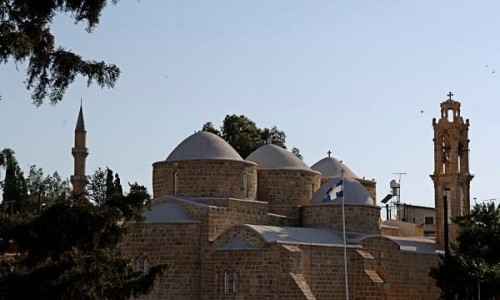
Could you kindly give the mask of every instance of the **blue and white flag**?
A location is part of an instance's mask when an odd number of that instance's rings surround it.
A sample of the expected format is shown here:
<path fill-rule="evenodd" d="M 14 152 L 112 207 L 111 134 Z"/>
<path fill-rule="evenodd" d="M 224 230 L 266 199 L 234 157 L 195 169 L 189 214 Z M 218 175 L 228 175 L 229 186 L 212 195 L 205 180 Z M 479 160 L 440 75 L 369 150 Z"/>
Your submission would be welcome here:
<path fill-rule="evenodd" d="M 323 200 L 323 204 L 324 203 L 332 202 L 334 200 L 338 198 L 342 198 L 343 196 L 343 180 L 339 180 L 336 184 L 327 190 L 325 197 Z"/>

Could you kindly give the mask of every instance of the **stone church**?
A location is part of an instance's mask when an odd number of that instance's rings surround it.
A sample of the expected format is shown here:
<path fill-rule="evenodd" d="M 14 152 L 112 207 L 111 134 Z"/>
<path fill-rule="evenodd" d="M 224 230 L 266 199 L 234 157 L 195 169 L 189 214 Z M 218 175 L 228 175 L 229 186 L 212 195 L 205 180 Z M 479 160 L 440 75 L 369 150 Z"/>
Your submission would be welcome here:
<path fill-rule="evenodd" d="M 434 135 L 435 169 L 431 177 L 435 184 L 436 239 L 400 235 L 397 227 L 382 225 L 379 206 L 376 201 L 376 181 L 363 179 L 330 154 L 312 166 L 307 165 L 287 150 L 271 144 L 260 147 L 244 159 L 224 140 L 210 132 L 198 132 L 186 138 L 163 160 L 152 164 L 154 206 L 144 213 L 144 222 L 129 225 L 129 232 L 120 249 L 122 256 L 128 258 L 138 270 L 147 270 L 154 264 L 167 264 L 165 272 L 157 281 L 153 290 L 145 299 L 374 299 L 436 299 L 440 293 L 434 282 L 428 275 L 429 268 L 436 265 L 439 257 L 456 235 L 456 230 L 448 218 L 469 211 L 469 184 L 472 178 L 468 168 L 468 120 L 464 121 L 460 114 L 460 103 L 452 99 L 451 92 L 448 99 L 441 103 L 441 118 L 433 121 Z M 81 180 L 85 180 L 85 159 L 88 153 L 85 143 L 83 116 L 80 110 L 73 152 L 75 159 L 75 174 L 71 179 L 75 188 L 81 188 Z"/>

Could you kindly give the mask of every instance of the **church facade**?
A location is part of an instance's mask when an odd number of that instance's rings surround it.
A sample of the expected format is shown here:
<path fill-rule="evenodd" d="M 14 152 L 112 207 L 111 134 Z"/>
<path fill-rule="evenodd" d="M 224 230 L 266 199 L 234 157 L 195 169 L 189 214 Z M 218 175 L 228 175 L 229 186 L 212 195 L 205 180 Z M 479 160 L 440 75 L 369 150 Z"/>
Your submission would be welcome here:
<path fill-rule="evenodd" d="M 145 222 L 131 224 L 127 235 L 120 248 L 121 255 L 131 261 L 136 269 L 146 271 L 153 265 L 164 264 L 168 267 L 157 281 L 152 292 L 145 299 L 408 299 L 437 299 L 440 293 L 433 280 L 428 276 L 429 268 L 436 265 L 443 248 L 440 236 L 437 243 L 431 238 L 398 236 L 397 228 L 384 228 L 380 219 L 380 208 L 376 202 L 376 181 L 362 179 L 340 161 L 329 155 L 310 167 L 285 149 L 270 144 L 262 146 L 244 159 L 228 144 L 218 136 L 208 132 L 198 132 L 186 138 L 166 158 L 153 164 L 153 207 L 144 213 Z M 453 188 L 454 182 L 468 187 L 470 175 L 449 175 L 457 169 L 448 165 L 443 173 L 438 167 L 432 177 L 438 189 Z M 454 198 L 450 198 L 450 214 L 462 212 L 468 208 L 468 188 L 462 196 L 462 211 L 455 209 Z M 468 160 L 461 151 L 460 170 L 468 173 Z M 436 134 L 454 145 L 455 136 Z M 460 104 L 451 98 L 440 105 L 446 110 L 451 103 Z M 441 237 L 443 224 L 437 224 L 437 229 Z M 468 143 L 461 139 L 463 149 L 468 148 Z M 436 217 L 436 221 L 443 223 L 444 218 Z M 437 161 L 442 164 L 444 160 L 440 157 Z"/>

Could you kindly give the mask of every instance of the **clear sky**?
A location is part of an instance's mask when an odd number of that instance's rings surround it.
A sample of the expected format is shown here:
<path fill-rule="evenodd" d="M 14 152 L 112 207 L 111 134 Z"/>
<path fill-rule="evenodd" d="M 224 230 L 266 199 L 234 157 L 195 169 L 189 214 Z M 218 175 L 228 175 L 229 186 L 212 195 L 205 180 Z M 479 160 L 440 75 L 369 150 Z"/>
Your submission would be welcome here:
<path fill-rule="evenodd" d="M 462 115 L 470 120 L 470 168 L 475 177 L 471 185 L 471 197 L 479 200 L 500 197 L 498 186 L 500 161 L 497 157 L 500 102 L 500 1 L 289 1 L 173 1 L 157 0 L 123 1 L 107 8 L 98 27 L 89 35 L 82 24 L 75 26 L 68 17 L 57 18 L 53 28 L 56 34 L 56 42 L 90 59 L 104 60 L 117 64 L 122 72 L 115 89 L 86 88 L 86 80 L 80 78 L 69 89 L 62 103 L 55 106 L 45 104 L 38 108 L 31 104 L 30 93 L 23 86 L 25 65 L 0 65 L 0 148 L 13 148 L 24 171 L 32 164 L 42 167 L 46 173 L 56 171 L 68 178 L 73 172 L 71 146 L 81 97 L 83 101 L 89 151 L 86 170 L 90 175 L 98 167 L 109 167 L 120 174 L 122 182 L 136 181 L 151 188 L 152 163 L 164 159 L 185 138 L 196 131 L 209 120 L 219 127 L 226 114 L 244 114 L 262 127 L 276 126 L 287 134 L 287 145 L 298 147 L 309 166 L 325 157 L 328 149 L 360 176 L 376 179 L 379 201 L 388 193 L 390 179 L 398 179 L 397 171 L 406 173 L 401 180 L 403 202 L 420 205 L 434 206 L 433 184 L 429 176 L 433 171 L 432 118 L 439 117 L 441 103 L 450 90 L 462 104 Z"/>

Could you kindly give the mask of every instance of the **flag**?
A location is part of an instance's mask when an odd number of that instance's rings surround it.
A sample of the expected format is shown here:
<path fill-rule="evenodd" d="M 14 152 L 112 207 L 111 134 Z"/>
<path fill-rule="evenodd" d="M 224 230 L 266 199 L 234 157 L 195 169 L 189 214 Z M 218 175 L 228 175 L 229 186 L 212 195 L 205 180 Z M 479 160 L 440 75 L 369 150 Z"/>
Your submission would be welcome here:
<path fill-rule="evenodd" d="M 342 198 L 343 196 L 343 180 L 339 180 L 335 185 L 335 186 L 330 187 L 327 191 L 324 200 L 323 198 L 323 203 L 327 203 L 332 201 L 338 198 Z"/>

